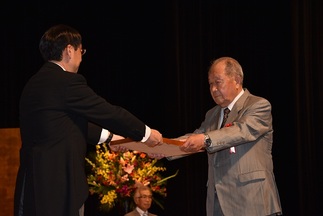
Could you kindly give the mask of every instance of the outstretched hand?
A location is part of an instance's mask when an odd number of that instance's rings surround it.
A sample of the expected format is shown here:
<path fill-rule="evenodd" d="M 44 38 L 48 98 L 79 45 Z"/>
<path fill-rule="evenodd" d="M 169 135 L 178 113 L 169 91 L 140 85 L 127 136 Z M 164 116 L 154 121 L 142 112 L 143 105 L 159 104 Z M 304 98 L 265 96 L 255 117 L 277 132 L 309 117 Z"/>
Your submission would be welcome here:
<path fill-rule="evenodd" d="M 197 152 L 204 148 L 204 134 L 192 134 L 187 138 L 185 142 L 180 148 L 182 151 L 191 152 Z"/>
<path fill-rule="evenodd" d="M 162 134 L 158 131 L 154 129 L 151 129 L 151 133 L 148 139 L 144 142 L 147 146 L 152 147 L 159 145 L 161 145 L 163 143 L 163 139 Z"/>

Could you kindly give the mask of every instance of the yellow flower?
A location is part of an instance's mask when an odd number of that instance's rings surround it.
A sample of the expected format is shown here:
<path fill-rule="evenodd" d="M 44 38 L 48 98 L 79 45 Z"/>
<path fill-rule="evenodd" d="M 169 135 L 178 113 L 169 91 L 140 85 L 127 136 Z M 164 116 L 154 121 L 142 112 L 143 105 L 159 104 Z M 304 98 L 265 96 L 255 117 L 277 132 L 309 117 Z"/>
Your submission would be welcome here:
<path fill-rule="evenodd" d="M 114 190 L 110 190 L 112 191 L 108 191 L 106 195 L 103 195 L 103 196 L 100 202 L 102 203 L 100 204 L 107 204 L 112 207 L 113 205 L 114 207 L 114 201 L 117 197 L 117 195 Z"/>

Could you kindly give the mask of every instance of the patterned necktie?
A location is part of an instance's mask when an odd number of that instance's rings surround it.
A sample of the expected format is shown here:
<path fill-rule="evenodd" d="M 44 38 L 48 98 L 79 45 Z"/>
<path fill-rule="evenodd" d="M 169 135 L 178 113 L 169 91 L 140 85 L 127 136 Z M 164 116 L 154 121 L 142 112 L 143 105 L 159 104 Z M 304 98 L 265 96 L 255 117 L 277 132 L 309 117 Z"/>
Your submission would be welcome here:
<path fill-rule="evenodd" d="M 221 128 L 224 127 L 225 124 L 228 117 L 228 115 L 230 112 L 231 111 L 227 108 L 224 109 L 223 119 L 221 124 Z"/>
<path fill-rule="evenodd" d="M 148 216 L 148 212 L 144 212 L 143 215 L 144 216 Z"/>

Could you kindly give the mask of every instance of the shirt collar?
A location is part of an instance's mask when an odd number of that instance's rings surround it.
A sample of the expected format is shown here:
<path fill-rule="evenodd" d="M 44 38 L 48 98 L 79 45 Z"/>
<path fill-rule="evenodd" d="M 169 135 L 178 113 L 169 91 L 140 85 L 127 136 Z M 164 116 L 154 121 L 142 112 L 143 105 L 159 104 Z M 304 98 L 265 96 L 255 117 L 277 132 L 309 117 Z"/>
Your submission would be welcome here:
<path fill-rule="evenodd" d="M 65 71 L 67 70 L 63 67 L 63 66 L 56 62 L 52 61 L 51 62 L 59 66 Z"/>
<path fill-rule="evenodd" d="M 142 210 L 138 207 L 136 207 L 136 210 L 140 213 L 138 214 L 142 215 L 146 212 Z M 147 211 L 147 213 L 148 213 L 148 212 Z"/>
<path fill-rule="evenodd" d="M 230 112 L 231 111 L 233 107 L 237 100 L 241 97 L 244 92 L 244 89 L 240 90 L 242 91 L 234 98 L 234 100 L 226 107 L 229 108 Z"/>

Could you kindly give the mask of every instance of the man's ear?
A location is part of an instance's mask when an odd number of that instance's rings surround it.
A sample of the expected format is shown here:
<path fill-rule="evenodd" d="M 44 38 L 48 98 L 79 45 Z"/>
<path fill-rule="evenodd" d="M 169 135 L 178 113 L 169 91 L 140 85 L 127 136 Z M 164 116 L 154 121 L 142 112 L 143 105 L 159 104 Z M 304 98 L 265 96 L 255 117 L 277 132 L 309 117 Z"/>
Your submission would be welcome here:
<path fill-rule="evenodd" d="M 134 196 L 133 199 L 136 205 L 137 205 L 137 200 L 138 198 Z"/>
<path fill-rule="evenodd" d="M 235 79 L 236 83 L 240 85 L 242 85 L 242 78 L 240 76 L 236 76 Z"/>
<path fill-rule="evenodd" d="M 71 58 L 75 51 L 75 49 L 72 45 L 68 44 L 63 53 L 63 57 L 64 55 L 64 54 L 69 57 L 69 60 Z"/>

